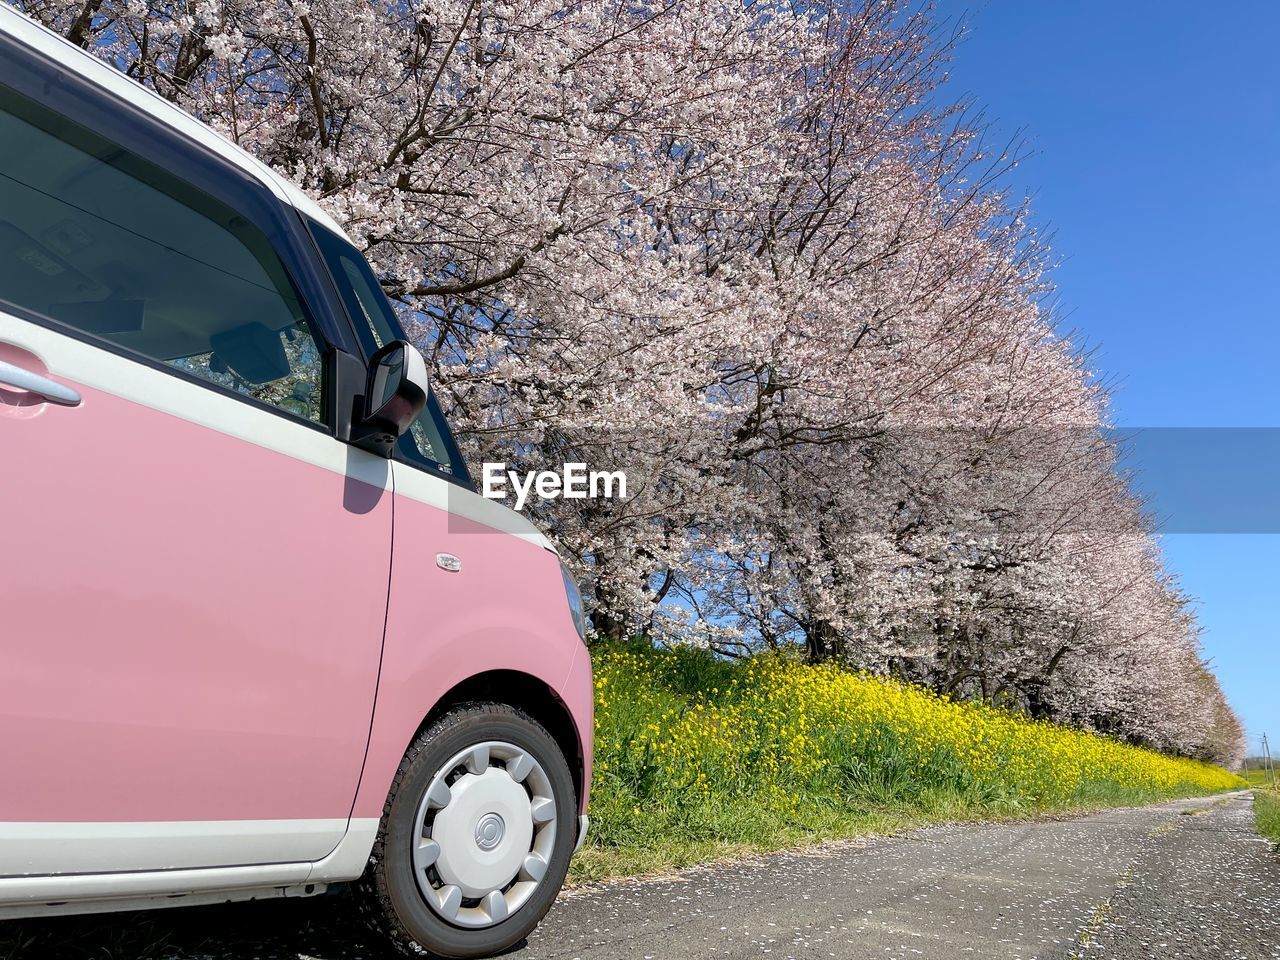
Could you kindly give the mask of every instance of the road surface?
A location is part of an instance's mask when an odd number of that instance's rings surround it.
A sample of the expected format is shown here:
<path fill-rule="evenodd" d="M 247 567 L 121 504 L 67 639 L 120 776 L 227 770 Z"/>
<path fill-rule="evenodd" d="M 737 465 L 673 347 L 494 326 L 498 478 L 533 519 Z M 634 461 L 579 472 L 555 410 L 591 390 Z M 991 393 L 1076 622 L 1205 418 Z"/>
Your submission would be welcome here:
<path fill-rule="evenodd" d="M 691 960 L 695 958 L 782 960 L 902 960 L 1122 958 L 1126 960 L 1269 960 L 1280 957 L 1280 858 L 1254 833 L 1250 794 L 1243 793 L 1216 800 L 1182 801 L 1155 807 L 1111 811 L 1082 819 L 1010 825 L 951 826 L 684 871 L 668 879 L 624 882 L 567 894 L 525 947 L 509 955 L 510 960 Z M 386 953 L 352 924 L 337 897 L 303 901 L 266 903 L 0 925 L 0 960 L 51 960 L 62 957 L 186 960 L 376 960 Z"/>

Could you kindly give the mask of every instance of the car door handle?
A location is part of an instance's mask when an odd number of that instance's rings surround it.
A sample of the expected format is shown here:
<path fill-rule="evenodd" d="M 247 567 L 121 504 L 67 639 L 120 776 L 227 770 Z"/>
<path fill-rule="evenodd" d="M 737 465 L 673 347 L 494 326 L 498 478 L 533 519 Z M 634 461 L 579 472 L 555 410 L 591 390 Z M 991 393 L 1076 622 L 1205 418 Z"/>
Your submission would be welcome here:
<path fill-rule="evenodd" d="M 0 384 L 39 395 L 50 402 L 66 406 L 78 406 L 81 402 L 81 396 L 77 391 L 38 374 L 33 373 L 11 363 L 0 360 Z"/>

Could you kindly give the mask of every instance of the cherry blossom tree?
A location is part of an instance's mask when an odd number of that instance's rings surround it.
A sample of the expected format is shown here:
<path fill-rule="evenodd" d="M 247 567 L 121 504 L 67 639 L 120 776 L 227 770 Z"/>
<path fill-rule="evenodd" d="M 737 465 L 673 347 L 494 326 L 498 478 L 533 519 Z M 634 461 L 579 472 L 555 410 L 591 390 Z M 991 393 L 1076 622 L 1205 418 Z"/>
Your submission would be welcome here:
<path fill-rule="evenodd" d="M 812 6 L 723 0 L 585 0 L 571 5 L 535 0 L 18 0 L 23 10 L 194 114 L 313 193 L 365 251 L 436 373 L 437 391 L 469 455 L 526 469 L 576 460 L 628 473 L 625 501 L 563 500 L 530 505 L 585 582 L 597 637 L 707 643 L 728 656 L 773 646 L 865 668 L 1183 753 L 1232 763 L 1241 753 L 1242 730 L 1202 656 L 1189 603 L 1164 569 L 1148 518 L 1117 468 L 1104 392 L 1047 307 L 1049 255 L 1026 212 L 1001 186 L 1015 156 L 986 144 L 981 116 L 946 95 L 950 39 L 925 11 L 896 0 Z"/>

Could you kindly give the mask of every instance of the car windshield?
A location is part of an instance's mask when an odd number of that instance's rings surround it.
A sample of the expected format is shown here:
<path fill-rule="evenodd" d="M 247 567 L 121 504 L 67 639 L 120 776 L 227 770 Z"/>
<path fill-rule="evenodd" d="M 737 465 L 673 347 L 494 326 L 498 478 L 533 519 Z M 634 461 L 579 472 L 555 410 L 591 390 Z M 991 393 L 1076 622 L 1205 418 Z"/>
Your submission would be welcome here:
<path fill-rule="evenodd" d="M 364 257 L 348 241 L 312 221 L 310 227 L 359 336 L 367 358 L 388 342 L 407 339 L 399 320 Z M 445 424 L 433 394 L 422 413 L 398 444 L 397 451 L 402 459 L 414 464 L 442 471 L 467 482 L 469 477 Z"/>

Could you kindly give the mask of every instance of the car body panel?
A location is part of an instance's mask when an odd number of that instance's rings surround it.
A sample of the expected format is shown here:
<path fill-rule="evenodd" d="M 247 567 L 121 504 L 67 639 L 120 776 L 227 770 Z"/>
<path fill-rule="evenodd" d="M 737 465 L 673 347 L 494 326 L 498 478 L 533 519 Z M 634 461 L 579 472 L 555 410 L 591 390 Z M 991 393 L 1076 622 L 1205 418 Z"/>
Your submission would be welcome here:
<path fill-rule="evenodd" d="M 528 525 L 528 521 L 471 492 L 398 462 L 391 465 L 395 476 L 396 536 L 382 673 L 368 759 L 354 815 L 380 817 L 395 770 L 426 715 L 422 704 L 434 704 L 465 679 L 496 670 L 515 671 L 537 679 L 558 696 L 573 718 L 581 741 L 590 743 L 592 698 L 579 677 L 569 680 L 585 650 L 573 624 L 564 593 L 557 555 L 544 547 L 541 535 L 512 536 L 470 518 L 501 510 L 511 528 Z M 457 573 L 442 569 L 436 562 L 437 553 L 450 553 L 462 563 Z"/>
<path fill-rule="evenodd" d="M 8 567 L 4 578 L 5 670 L 0 672 L 0 769 L 22 789 L 0 791 L 0 822 L 327 821 L 328 829 L 306 828 L 307 843 L 280 831 L 278 847 L 262 834 L 220 844 L 205 866 L 320 857 L 332 850 L 343 834 L 359 778 L 373 705 L 385 608 L 392 517 L 390 493 L 375 481 L 387 464 L 312 429 L 11 316 L 0 315 L 0 342 L 6 358 L 39 356 L 44 372 L 81 393 L 80 406 L 0 406 L 0 441 L 6 454 L 0 511 Z M 110 869 L 119 838 L 102 835 L 102 856 L 28 863 L 21 872 Z M 372 482 L 320 467 L 263 444 L 275 432 L 319 459 L 357 462 Z M 170 829 L 149 867 L 191 865 L 192 850 L 209 848 Z"/>

